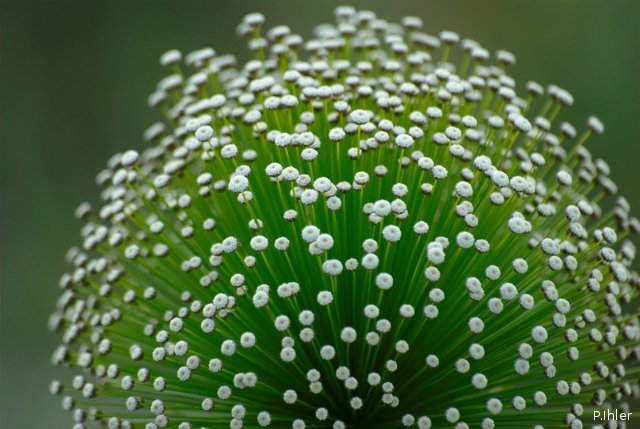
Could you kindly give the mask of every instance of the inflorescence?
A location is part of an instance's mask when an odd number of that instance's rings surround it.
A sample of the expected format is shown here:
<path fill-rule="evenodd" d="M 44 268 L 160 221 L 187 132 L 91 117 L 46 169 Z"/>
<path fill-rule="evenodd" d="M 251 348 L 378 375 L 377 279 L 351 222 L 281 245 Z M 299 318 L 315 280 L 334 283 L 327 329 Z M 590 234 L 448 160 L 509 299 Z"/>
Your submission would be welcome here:
<path fill-rule="evenodd" d="M 593 159 L 584 142 L 604 131 L 601 121 L 591 116 L 583 132 L 556 118 L 574 99 L 566 90 L 529 81 L 520 95 L 508 70 L 516 56 L 503 50 L 492 54 L 476 42 L 445 30 L 436 37 L 423 33 L 421 19 L 407 16 L 399 26 L 379 19 L 371 12 L 339 7 L 334 25 L 320 25 L 307 43 L 285 26 L 273 27 L 262 37 L 263 15 L 248 14 L 238 28 L 253 57 L 244 65 L 207 47 L 184 56 L 172 49 L 160 59 L 170 71 L 148 100 L 167 117 L 146 130 L 147 149 L 115 155 L 97 177 L 103 203 L 95 209 L 83 202 L 75 214 L 84 221 L 81 244 L 66 255 L 72 269 L 60 279 L 61 296 L 49 325 L 61 333 L 62 343 L 53 354 L 53 364 L 74 369 L 66 381 L 53 381 L 50 387 L 74 417 L 75 427 L 212 429 L 225 427 L 332 428 L 583 428 L 590 410 L 612 404 L 628 410 L 628 399 L 638 397 L 640 342 L 638 315 L 639 276 L 631 267 L 637 250 L 628 237 L 640 229 L 625 198 L 618 197 L 605 160 Z M 599 427 L 626 427 L 611 421 Z"/>

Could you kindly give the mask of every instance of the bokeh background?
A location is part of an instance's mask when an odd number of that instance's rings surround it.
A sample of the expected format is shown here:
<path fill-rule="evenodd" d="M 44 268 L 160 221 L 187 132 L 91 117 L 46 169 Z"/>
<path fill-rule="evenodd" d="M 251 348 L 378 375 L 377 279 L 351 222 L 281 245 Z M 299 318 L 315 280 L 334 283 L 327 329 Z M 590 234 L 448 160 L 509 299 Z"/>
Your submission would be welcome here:
<path fill-rule="evenodd" d="M 71 212 L 84 199 L 98 200 L 93 177 L 113 152 L 142 145 L 142 130 L 160 116 L 146 107 L 146 98 L 163 74 L 157 57 L 169 47 L 186 51 L 207 46 L 246 58 L 243 45 L 234 34 L 235 26 L 246 12 L 261 10 L 271 25 L 285 23 L 302 36 L 309 36 L 315 24 L 331 20 L 336 1 L 277 0 L 189 1 L 0 1 L 0 196 L 0 429 L 55 429 L 71 426 L 71 419 L 59 409 L 59 399 L 48 396 L 48 382 L 55 374 L 48 361 L 58 339 L 46 332 L 46 321 L 58 295 L 57 280 L 65 268 L 64 255 L 68 247 L 78 242 L 78 225 Z M 563 116 L 581 128 L 590 113 L 599 116 L 608 127 L 604 136 L 590 141 L 591 150 L 609 161 L 621 189 L 636 209 L 640 208 L 638 169 L 640 162 L 640 0 L 548 0 L 526 1 L 502 0 L 399 0 L 391 1 L 351 1 L 354 6 L 371 9 L 391 21 L 406 15 L 419 15 L 432 35 L 446 28 L 479 41 L 488 49 L 507 49 L 517 54 L 518 62 L 512 73 L 523 86 L 528 79 L 560 85 L 573 93 L 577 103 Z"/>

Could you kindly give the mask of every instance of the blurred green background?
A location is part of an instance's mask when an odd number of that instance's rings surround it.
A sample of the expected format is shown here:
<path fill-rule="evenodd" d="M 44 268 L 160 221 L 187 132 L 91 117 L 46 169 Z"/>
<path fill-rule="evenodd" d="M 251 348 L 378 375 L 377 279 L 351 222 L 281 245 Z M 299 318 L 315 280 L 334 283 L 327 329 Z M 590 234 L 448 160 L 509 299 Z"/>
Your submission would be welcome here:
<path fill-rule="evenodd" d="M 48 381 L 55 375 L 48 358 L 58 339 L 46 332 L 46 321 L 58 294 L 57 281 L 64 268 L 65 249 L 79 241 L 78 225 L 71 213 L 79 201 L 98 199 L 93 177 L 113 152 L 142 145 L 141 131 L 160 116 L 146 107 L 146 99 L 164 73 L 157 61 L 160 54 L 171 47 L 186 51 L 211 45 L 220 53 L 233 52 L 245 58 L 244 48 L 234 35 L 235 26 L 245 13 L 257 10 L 264 12 L 270 25 L 286 23 L 296 32 L 307 37 L 315 24 L 333 19 L 333 7 L 343 2 L 278 0 L 266 1 L 66 1 L 37 2 L 1 0 L 0 7 L 0 144 L 1 151 L 0 264 L 0 429 L 54 429 L 71 426 L 71 418 L 59 410 L 59 399 L 48 396 Z M 563 116 L 582 128 L 589 113 L 599 116 L 607 126 L 605 136 L 592 140 L 590 148 L 609 161 L 621 189 L 636 209 L 640 206 L 638 186 L 640 101 L 640 0 L 619 1 L 550 0 L 540 1 L 507 1 L 398 0 L 392 1 L 352 1 L 353 6 L 371 9 L 390 21 L 409 14 L 422 17 L 430 34 L 447 28 L 481 42 L 486 48 L 511 50 L 519 59 L 513 73 L 522 87 L 527 79 L 557 84 L 573 92 L 577 103 Z"/>

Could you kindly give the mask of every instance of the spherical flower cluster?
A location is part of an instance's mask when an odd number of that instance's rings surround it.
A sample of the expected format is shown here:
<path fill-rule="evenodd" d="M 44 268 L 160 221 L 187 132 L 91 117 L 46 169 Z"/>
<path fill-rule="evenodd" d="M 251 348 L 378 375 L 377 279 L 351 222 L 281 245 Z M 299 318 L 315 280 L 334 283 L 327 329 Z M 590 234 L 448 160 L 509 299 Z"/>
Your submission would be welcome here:
<path fill-rule="evenodd" d="M 607 163 L 590 155 L 586 140 L 605 131 L 601 121 L 590 117 L 583 132 L 558 119 L 574 99 L 565 89 L 530 82 L 522 89 L 508 73 L 516 57 L 505 50 L 492 55 L 477 42 L 446 30 L 435 37 L 424 32 L 420 18 L 408 17 L 394 25 L 369 12 L 339 7 L 334 25 L 320 25 L 307 42 L 282 25 L 263 32 L 264 16 L 247 14 L 237 31 L 246 40 L 253 59 L 243 64 L 208 47 L 184 55 L 172 49 L 160 58 L 169 71 L 148 100 L 166 116 L 145 131 L 146 149 L 115 155 L 97 177 L 102 202 L 94 209 L 85 202 L 75 212 L 82 221 L 82 243 L 68 252 L 69 271 L 60 279 L 61 294 L 49 325 L 62 336 L 51 361 L 67 369 L 49 387 L 73 417 L 73 428 L 203 429 L 256 427 L 301 428 L 583 428 L 594 408 L 626 408 L 639 394 L 640 325 L 638 321 L 639 275 L 631 268 L 637 250 L 629 239 L 640 227 L 624 197 L 618 197 Z M 598 427 L 626 427 L 623 421 Z"/>

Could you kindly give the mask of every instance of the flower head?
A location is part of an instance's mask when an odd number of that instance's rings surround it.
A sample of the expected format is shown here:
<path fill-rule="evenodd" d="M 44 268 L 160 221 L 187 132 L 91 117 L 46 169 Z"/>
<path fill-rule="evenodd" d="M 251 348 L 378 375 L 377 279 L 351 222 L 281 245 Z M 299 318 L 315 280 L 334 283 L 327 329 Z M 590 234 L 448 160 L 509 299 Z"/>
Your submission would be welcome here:
<path fill-rule="evenodd" d="M 639 276 L 630 267 L 637 251 L 628 237 L 640 229 L 625 198 L 618 197 L 607 163 L 592 156 L 584 143 L 605 129 L 593 116 L 582 133 L 557 119 L 574 98 L 564 89 L 530 82 L 522 93 L 507 71 L 516 61 L 514 54 L 500 50 L 493 56 L 476 42 L 447 31 L 436 37 L 423 32 L 421 19 L 407 16 L 399 26 L 378 18 L 371 12 L 339 7 L 334 25 L 320 25 L 307 43 L 282 25 L 263 33 L 264 16 L 248 14 L 238 28 L 254 57 L 245 64 L 207 48 L 184 55 L 174 49 L 162 55 L 160 62 L 171 70 L 148 100 L 167 117 L 144 132 L 148 148 L 114 156 L 97 178 L 103 202 L 95 211 L 85 202 L 75 212 L 83 220 L 82 243 L 66 255 L 72 269 L 59 281 L 62 292 L 49 324 L 63 336 L 52 363 L 74 369 L 69 381 L 53 381 L 51 390 L 73 414 L 76 427 L 213 429 L 267 426 L 288 428 L 467 427 L 582 427 L 589 409 L 638 395 L 640 325 L 638 321 Z"/>

